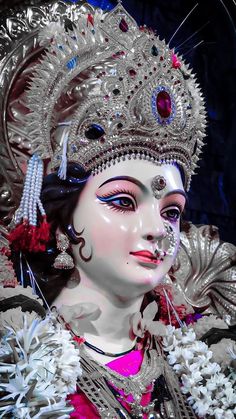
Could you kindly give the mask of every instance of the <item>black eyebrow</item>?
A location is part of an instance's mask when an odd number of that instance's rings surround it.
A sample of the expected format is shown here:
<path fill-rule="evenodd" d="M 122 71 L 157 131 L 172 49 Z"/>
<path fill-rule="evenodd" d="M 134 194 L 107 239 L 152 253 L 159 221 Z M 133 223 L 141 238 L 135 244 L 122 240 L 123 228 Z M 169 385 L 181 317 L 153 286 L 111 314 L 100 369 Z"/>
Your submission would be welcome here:
<path fill-rule="evenodd" d="M 135 184 L 140 187 L 143 191 L 147 191 L 147 189 L 145 185 L 135 178 L 128 176 L 117 176 L 119 177 L 114 177 L 107 180 L 98 187 L 100 188 L 106 184 L 111 182 L 119 180 L 123 180 L 131 182 Z"/>
<path fill-rule="evenodd" d="M 174 190 L 173 190 L 165 194 L 162 198 L 165 198 L 171 195 L 176 194 L 181 194 L 183 197 L 184 195 L 184 197 L 187 202 L 187 197 L 188 199 L 186 192 L 184 190 L 180 189 L 176 189 Z"/>

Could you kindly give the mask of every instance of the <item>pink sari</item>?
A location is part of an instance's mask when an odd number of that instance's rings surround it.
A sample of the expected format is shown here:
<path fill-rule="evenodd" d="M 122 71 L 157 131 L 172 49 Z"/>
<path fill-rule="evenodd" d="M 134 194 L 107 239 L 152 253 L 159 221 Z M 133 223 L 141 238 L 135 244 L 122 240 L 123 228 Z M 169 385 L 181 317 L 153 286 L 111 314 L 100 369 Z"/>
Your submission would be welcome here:
<path fill-rule="evenodd" d="M 143 352 L 136 350 L 122 357 L 112 361 L 107 364 L 108 367 L 117 372 L 125 377 L 132 375 L 137 374 L 141 366 L 143 357 Z M 68 398 L 73 406 L 75 410 L 70 416 L 73 419 L 93 419 L 100 418 L 96 408 L 92 404 L 83 393 L 79 392 L 68 396 Z M 150 402 L 151 394 L 150 392 L 143 395 L 141 401 L 141 406 L 146 406 Z M 122 400 L 121 404 L 130 412 L 129 404 Z M 127 397 L 127 401 L 132 402 L 133 400 L 132 396 Z M 119 393 L 123 396 L 123 391 Z M 146 415 L 143 416 L 145 419 Z"/>

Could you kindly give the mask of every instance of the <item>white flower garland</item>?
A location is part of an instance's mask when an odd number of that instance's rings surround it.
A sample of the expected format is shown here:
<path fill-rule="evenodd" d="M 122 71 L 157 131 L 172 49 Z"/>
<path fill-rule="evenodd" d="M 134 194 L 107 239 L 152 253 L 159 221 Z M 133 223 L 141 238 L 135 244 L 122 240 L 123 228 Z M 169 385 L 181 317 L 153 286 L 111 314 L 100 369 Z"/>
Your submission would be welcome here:
<path fill-rule="evenodd" d="M 167 359 L 180 379 L 182 386 L 182 392 L 188 396 L 187 400 L 197 414 L 202 417 L 221 419 L 234 419 L 236 416 L 236 393 L 234 389 L 236 385 L 236 381 L 235 376 L 226 377 L 221 371 L 221 367 L 216 362 L 211 362 L 212 354 L 207 345 L 203 342 L 196 340 L 196 335 L 193 329 L 185 327 L 177 329 L 172 326 L 167 326 L 167 336 L 163 338 L 163 349 L 168 352 Z"/>
<path fill-rule="evenodd" d="M 77 377 L 81 375 L 81 370 L 79 362 L 79 349 L 75 347 L 69 331 L 64 330 L 58 322 L 54 321 L 53 316 L 48 316 L 45 320 L 31 318 L 21 312 L 24 324 L 22 329 L 14 330 L 13 327 L 6 327 L 6 331 L 1 340 L 0 363 L 0 369 L 1 377 L 0 388 L 5 394 L 1 399 L 0 418 L 4 417 L 8 415 L 15 418 L 33 419 L 44 418 L 69 418 L 69 413 L 73 411 L 73 407 L 67 405 L 66 399 L 68 394 L 76 391 L 76 387 Z"/>

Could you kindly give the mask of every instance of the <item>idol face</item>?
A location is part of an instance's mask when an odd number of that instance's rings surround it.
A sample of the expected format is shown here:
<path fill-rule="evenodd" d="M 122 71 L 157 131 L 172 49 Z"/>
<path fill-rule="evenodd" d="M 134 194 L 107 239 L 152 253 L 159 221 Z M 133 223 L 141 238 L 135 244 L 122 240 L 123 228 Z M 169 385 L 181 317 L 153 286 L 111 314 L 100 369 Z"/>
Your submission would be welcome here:
<path fill-rule="evenodd" d="M 175 165 L 166 165 L 156 166 L 153 162 L 138 160 L 129 160 L 120 162 L 98 174 L 90 177 L 79 198 L 73 217 L 74 229 L 79 232 L 83 231 L 82 236 L 86 242 L 82 250 L 79 245 L 73 245 L 73 252 L 76 265 L 81 273 L 81 278 L 87 278 L 94 287 L 102 289 L 107 293 L 122 299 L 138 297 L 156 287 L 161 281 L 172 265 L 175 258 L 179 243 L 179 220 L 185 204 L 185 194 L 179 170 Z M 79 256 L 81 250 L 84 257 Z M 84 260 L 92 255 L 90 260 Z"/>

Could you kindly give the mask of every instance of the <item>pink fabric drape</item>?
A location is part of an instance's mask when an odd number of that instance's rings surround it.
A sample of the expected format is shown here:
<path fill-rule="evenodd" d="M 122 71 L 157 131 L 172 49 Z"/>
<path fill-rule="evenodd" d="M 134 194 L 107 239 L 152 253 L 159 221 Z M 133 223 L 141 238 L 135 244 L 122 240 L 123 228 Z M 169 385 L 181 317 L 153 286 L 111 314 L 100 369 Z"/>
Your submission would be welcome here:
<path fill-rule="evenodd" d="M 143 357 L 143 352 L 136 350 L 124 356 L 112 361 L 107 364 L 108 367 L 117 372 L 125 377 L 132 375 L 137 374 L 140 369 L 142 363 Z M 69 395 L 68 398 L 73 406 L 75 410 L 70 417 L 74 419 L 95 419 L 100 417 L 96 409 L 83 393 L 78 392 L 74 394 Z M 151 394 L 147 393 L 142 396 L 141 403 L 142 406 L 146 406 L 150 401 Z M 129 406 L 126 402 L 122 402 L 122 405 L 130 412 Z M 127 401 L 133 401 L 132 396 L 127 397 Z M 123 395 L 123 392 L 120 391 L 120 394 Z M 144 419 L 146 416 L 144 414 Z"/>

